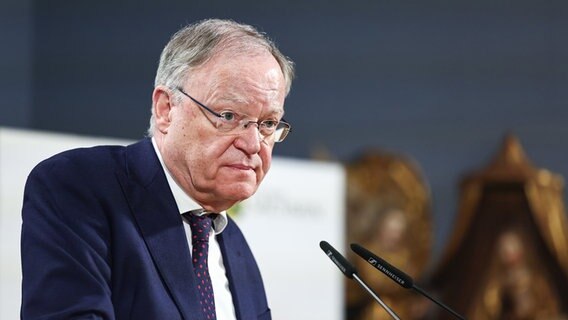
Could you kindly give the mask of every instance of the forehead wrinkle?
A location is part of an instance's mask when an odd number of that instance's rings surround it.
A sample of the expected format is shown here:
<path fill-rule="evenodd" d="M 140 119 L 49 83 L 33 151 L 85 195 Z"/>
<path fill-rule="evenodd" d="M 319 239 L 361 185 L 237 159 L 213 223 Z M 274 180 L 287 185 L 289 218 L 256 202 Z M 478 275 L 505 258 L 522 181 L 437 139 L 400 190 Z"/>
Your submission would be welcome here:
<path fill-rule="evenodd" d="M 224 62 L 219 65 L 212 64 L 211 61 L 207 68 L 202 69 L 201 87 L 205 94 L 202 98 L 205 102 L 213 107 L 217 104 L 220 108 L 226 103 L 226 107 L 235 106 L 266 106 L 265 114 L 283 114 L 283 86 L 281 80 L 282 75 L 280 70 L 270 70 L 259 78 L 258 74 L 250 73 L 248 69 L 244 68 L 240 64 L 235 65 L 236 61 L 231 60 L 230 62 Z"/>
<path fill-rule="evenodd" d="M 216 105 L 242 106 L 242 105 L 246 106 L 250 105 L 250 100 L 245 97 L 241 95 L 230 92 L 215 90 L 211 92 L 211 93 L 207 99 Z"/>
<path fill-rule="evenodd" d="M 217 78 L 211 84 L 207 91 L 207 99 L 216 102 L 214 103 L 224 102 L 228 102 L 233 104 L 248 105 L 259 103 L 269 102 L 272 104 L 278 102 L 277 96 L 281 93 L 278 88 L 267 88 L 251 83 L 246 87 L 248 88 L 247 92 L 243 92 L 242 86 L 229 79 L 221 79 Z M 280 105 L 276 105 L 275 108 L 282 109 Z M 262 99 L 259 101 L 255 101 L 258 99 Z"/>
<path fill-rule="evenodd" d="M 229 81 L 224 77 L 214 77 L 207 91 L 207 96 L 208 100 L 212 100 L 216 102 L 226 102 L 242 104 L 249 104 L 249 99 L 245 96 L 236 92 L 239 90 L 234 90 L 231 88 L 235 87 L 233 81 Z"/>

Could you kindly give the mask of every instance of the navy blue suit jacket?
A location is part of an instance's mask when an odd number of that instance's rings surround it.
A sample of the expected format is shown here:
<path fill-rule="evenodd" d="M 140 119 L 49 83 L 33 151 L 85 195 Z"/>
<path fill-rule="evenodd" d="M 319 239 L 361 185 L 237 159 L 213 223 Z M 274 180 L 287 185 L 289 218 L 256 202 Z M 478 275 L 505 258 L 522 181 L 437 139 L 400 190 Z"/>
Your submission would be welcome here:
<path fill-rule="evenodd" d="M 108 146 L 67 151 L 42 162 L 31 172 L 25 188 L 21 247 L 22 253 L 23 290 L 21 316 L 25 319 L 204 319 L 199 309 L 193 269 L 181 217 L 156 154 L 149 139 L 145 139 L 128 147 Z M 233 221 L 229 220 L 228 226 L 218 237 L 238 319 L 271 319 L 260 273 L 253 256 L 242 234 Z"/>

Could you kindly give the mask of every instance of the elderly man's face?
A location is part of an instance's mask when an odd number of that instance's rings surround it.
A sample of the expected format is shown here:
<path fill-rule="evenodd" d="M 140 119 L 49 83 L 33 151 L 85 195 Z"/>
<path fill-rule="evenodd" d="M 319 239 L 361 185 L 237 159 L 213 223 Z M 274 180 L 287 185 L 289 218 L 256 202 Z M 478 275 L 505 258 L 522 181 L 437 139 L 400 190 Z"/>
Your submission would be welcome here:
<path fill-rule="evenodd" d="M 166 100 L 170 104 L 169 111 L 157 117 L 157 127 L 160 133 L 156 138 L 165 163 L 176 181 L 188 194 L 208 210 L 221 211 L 254 194 L 270 167 L 273 142 L 269 140 L 263 141 L 255 124 L 235 133 L 220 132 L 213 124 L 214 117 L 185 96 L 177 105 L 170 94 L 157 94 L 155 89 L 154 96 L 155 103 Z M 265 53 L 252 57 L 242 56 L 238 57 L 218 56 L 193 73 L 182 89 L 194 98 L 218 113 L 229 110 L 240 114 L 253 121 L 270 119 L 281 120 L 285 96 L 285 82 L 279 65 L 272 55 Z"/>

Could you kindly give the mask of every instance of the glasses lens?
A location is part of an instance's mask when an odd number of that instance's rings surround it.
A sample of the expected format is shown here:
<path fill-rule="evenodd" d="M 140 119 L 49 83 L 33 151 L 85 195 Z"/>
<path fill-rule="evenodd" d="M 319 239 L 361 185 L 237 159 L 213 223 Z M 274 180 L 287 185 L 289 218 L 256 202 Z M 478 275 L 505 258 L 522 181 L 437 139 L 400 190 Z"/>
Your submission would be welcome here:
<path fill-rule="evenodd" d="M 286 137 L 290 131 L 291 129 L 290 125 L 286 122 L 281 121 L 275 131 L 274 136 L 275 142 L 282 142 Z"/>

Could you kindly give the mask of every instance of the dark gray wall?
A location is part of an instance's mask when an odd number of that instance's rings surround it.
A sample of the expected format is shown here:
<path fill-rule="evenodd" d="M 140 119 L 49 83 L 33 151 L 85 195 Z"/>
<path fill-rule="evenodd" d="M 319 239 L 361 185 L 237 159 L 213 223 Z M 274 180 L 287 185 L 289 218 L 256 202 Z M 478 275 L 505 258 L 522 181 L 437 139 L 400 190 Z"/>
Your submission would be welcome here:
<path fill-rule="evenodd" d="M 31 54 L 33 17 L 31 8 L 32 0 L 9 0 L 0 2 L 0 116 L 0 126 L 27 127 L 31 126 L 32 109 L 31 98 L 32 64 L 32 58 Z"/>
<path fill-rule="evenodd" d="M 3 45 L 1 52 L 3 102 L 1 106 L 0 125 L 134 139 L 142 137 L 147 125 L 153 79 L 159 54 L 171 34 L 184 24 L 208 17 L 230 18 L 255 25 L 268 33 L 297 64 L 298 76 L 287 102 L 287 118 L 295 127 L 292 136 L 275 150 L 275 155 L 304 158 L 310 157 L 314 150 L 324 148 L 338 160 L 347 160 L 366 147 L 375 147 L 409 155 L 420 163 L 432 188 L 436 223 L 436 251 L 440 249 L 450 230 L 457 202 L 457 184 L 462 174 L 485 164 L 497 149 L 504 134 L 511 131 L 519 136 L 529 155 L 537 165 L 568 175 L 568 163 L 565 149 L 568 136 L 568 89 L 568 1 L 447 1 L 437 0 L 409 3 L 401 1 L 302 1 L 269 3 L 264 1 L 107 1 L 30 1 L 17 6 L 2 4 L 1 8 L 10 7 L 15 14 L 5 11 L 1 14 Z"/>

